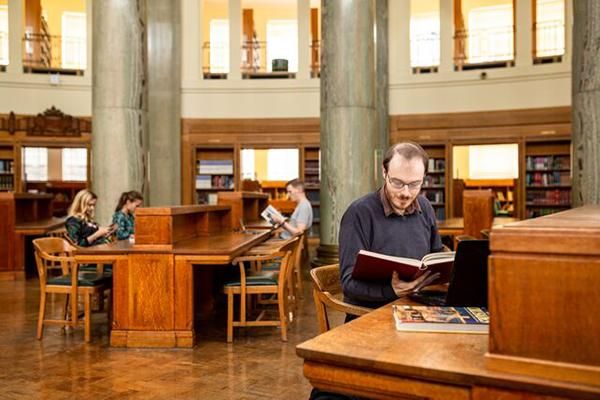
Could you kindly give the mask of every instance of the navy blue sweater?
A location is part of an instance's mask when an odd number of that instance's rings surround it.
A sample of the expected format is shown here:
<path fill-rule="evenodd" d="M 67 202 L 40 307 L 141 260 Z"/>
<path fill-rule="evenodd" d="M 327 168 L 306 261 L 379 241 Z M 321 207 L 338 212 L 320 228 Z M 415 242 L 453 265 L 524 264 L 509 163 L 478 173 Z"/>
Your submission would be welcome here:
<path fill-rule="evenodd" d="M 443 250 L 438 231 L 433 208 L 428 200 L 422 194 L 417 197 L 421 210 L 411 214 L 402 216 L 393 214 L 386 218 L 379 192 L 375 191 L 354 201 L 348 208 L 342 217 L 339 238 L 339 249 L 341 276 L 341 282 L 345 301 L 351 304 L 373 308 L 381 306 L 398 298 L 391 285 L 391 280 L 379 281 L 368 281 L 353 279 L 352 274 L 357 254 L 362 249 L 393 256 L 408 257 L 418 259 L 429 253 Z"/>

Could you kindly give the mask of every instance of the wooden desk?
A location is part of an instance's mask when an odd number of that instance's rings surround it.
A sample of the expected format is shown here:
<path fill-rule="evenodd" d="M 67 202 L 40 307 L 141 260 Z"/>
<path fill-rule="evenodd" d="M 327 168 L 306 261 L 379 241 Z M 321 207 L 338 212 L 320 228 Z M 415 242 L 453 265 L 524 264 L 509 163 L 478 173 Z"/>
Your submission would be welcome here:
<path fill-rule="evenodd" d="M 396 332 L 390 304 L 352 322 L 336 328 L 301 344 L 297 348 L 297 354 L 304 359 L 304 373 L 313 386 L 326 390 L 378 399 L 428 399 L 451 400 L 455 399 L 550 400 L 565 398 L 600 399 L 600 382 L 595 386 L 578 384 L 498 372 L 487 368 L 484 356 L 488 348 L 488 335 Z"/>
<path fill-rule="evenodd" d="M 25 244 L 26 236 L 37 235 L 44 235 L 51 230 L 61 227 L 64 223 L 65 218 L 52 218 L 52 211 L 53 196 L 48 194 L 14 193 L 0 193 L 0 236 L 0 279 L 12 279 L 23 278 L 25 273 Z"/>
<path fill-rule="evenodd" d="M 268 200 L 269 196 L 267 193 L 239 191 L 229 192 L 218 192 L 218 204 L 231 206 L 232 227 L 237 228 L 241 228 L 240 222 L 243 221 L 245 226 L 248 228 L 256 223 L 263 221 L 259 214 L 269 205 Z"/>
<path fill-rule="evenodd" d="M 438 221 L 438 228 L 440 235 L 444 235 L 455 236 L 460 235 L 464 233 L 464 222 L 463 218 L 449 218 L 449 219 Z M 514 222 L 519 221 L 519 219 L 510 217 L 495 217 L 493 221 L 493 226 L 499 226 L 510 223 Z"/>
<path fill-rule="evenodd" d="M 113 263 L 113 318 L 110 342 L 112 346 L 125 347 L 193 347 L 195 339 L 194 314 L 194 296 L 212 296 L 210 289 L 211 282 L 201 281 L 200 293 L 194 293 L 194 273 L 203 273 L 202 266 L 229 265 L 233 259 L 255 245 L 267 239 L 270 233 L 250 234 L 231 231 L 230 206 L 184 206 L 160 208 L 141 208 L 136 211 L 136 244 L 125 241 L 78 249 L 75 256 L 77 261 L 83 263 Z"/>

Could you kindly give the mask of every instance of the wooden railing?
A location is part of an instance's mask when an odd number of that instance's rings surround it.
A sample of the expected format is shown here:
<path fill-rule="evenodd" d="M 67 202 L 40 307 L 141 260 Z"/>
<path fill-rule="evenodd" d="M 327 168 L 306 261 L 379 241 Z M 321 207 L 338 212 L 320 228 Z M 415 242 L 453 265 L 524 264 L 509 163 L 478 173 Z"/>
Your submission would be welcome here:
<path fill-rule="evenodd" d="M 86 44 L 84 38 L 65 37 L 55 35 L 26 33 L 23 39 L 23 66 L 25 72 L 41 73 L 53 72 L 69 74 L 81 75 L 85 68 L 86 52 Z"/>

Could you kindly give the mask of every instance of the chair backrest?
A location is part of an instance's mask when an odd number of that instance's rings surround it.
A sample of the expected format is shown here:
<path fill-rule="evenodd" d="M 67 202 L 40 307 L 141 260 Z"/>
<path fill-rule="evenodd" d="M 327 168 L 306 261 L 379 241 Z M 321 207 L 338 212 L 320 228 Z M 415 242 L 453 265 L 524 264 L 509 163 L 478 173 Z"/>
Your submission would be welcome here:
<path fill-rule="evenodd" d="M 331 308 L 337 311 L 348 314 L 360 316 L 372 311 L 369 308 L 357 306 L 344 302 L 341 298 L 342 290 L 340 280 L 340 271 L 339 264 L 333 264 L 314 268 L 310 272 L 313 283 L 313 296 L 314 300 L 321 333 L 329 330 L 330 326 L 327 314 L 327 308 Z"/>
<path fill-rule="evenodd" d="M 45 285 L 47 280 L 47 271 L 59 265 L 63 275 L 68 275 L 70 272 L 72 264 L 75 262 L 72 253 L 74 249 L 65 239 L 56 237 L 45 237 L 32 240 L 35 252 L 36 265 L 41 285 Z"/>
<path fill-rule="evenodd" d="M 481 231 L 483 229 L 490 229 L 492 225 L 494 216 L 493 201 L 493 192 L 489 189 L 483 190 L 465 190 L 463 193 L 463 208 L 464 228 L 463 233 L 474 237 L 480 239 L 482 238 Z"/>
<path fill-rule="evenodd" d="M 279 279 L 278 283 L 280 287 L 285 286 L 284 284 L 290 281 L 293 271 L 294 263 L 296 260 L 300 242 L 299 237 L 295 237 L 290 240 L 283 246 L 279 250 L 279 254 L 282 258 L 279 275 Z"/>

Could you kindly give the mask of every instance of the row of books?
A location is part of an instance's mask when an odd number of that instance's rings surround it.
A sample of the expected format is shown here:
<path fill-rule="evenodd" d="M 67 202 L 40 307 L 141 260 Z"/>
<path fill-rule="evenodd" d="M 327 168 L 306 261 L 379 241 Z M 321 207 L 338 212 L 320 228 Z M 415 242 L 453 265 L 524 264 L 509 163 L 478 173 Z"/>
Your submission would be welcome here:
<path fill-rule="evenodd" d="M 233 160 L 198 160 L 197 167 L 197 172 L 200 174 L 233 174 Z"/>
<path fill-rule="evenodd" d="M 319 202 L 320 200 L 320 191 L 316 190 L 305 191 L 307 199 L 311 202 Z"/>
<path fill-rule="evenodd" d="M 320 171 L 319 162 L 318 160 L 306 160 L 304 166 L 305 174 L 319 174 Z"/>
<path fill-rule="evenodd" d="M 8 190 L 10 191 L 14 189 L 14 180 L 13 176 L 9 175 L 0 175 L 0 190 L 4 190 L 4 191 Z"/>
<path fill-rule="evenodd" d="M 425 196 L 430 202 L 435 203 L 443 203 L 444 201 L 444 191 L 442 190 L 437 190 L 433 191 L 427 191 L 423 192 Z"/>
<path fill-rule="evenodd" d="M 571 177 L 568 171 L 559 172 L 556 171 L 552 172 L 544 172 L 526 173 L 526 186 L 542 186 L 563 185 L 567 186 L 571 184 Z"/>
<path fill-rule="evenodd" d="M 436 175 L 432 176 L 430 175 L 426 175 L 423 181 L 423 188 L 426 188 L 430 186 L 444 186 L 445 184 L 445 180 L 443 175 Z"/>
<path fill-rule="evenodd" d="M 527 156 L 526 159 L 526 170 L 542 170 L 565 169 L 570 169 L 570 156 Z"/>
<path fill-rule="evenodd" d="M 561 190 L 557 189 L 555 190 L 531 190 L 527 191 L 526 196 L 526 203 L 529 205 L 571 205 L 571 190 Z"/>
<path fill-rule="evenodd" d="M 196 175 L 196 189 L 234 189 L 234 181 L 233 176 L 227 175 Z"/>
<path fill-rule="evenodd" d="M 440 208 L 435 208 L 436 219 L 439 221 L 445 220 L 446 219 L 445 215 L 445 211 L 444 207 L 438 207 Z"/>
<path fill-rule="evenodd" d="M 547 215 L 556 213 L 565 210 L 565 208 L 536 208 L 534 209 L 527 209 L 527 213 L 526 214 L 528 219 L 530 218 L 534 218 Z"/>
<path fill-rule="evenodd" d="M 506 196 L 505 193 L 502 191 L 497 191 L 496 194 L 496 199 L 501 202 L 507 202 L 505 201 L 512 202 L 513 200 L 513 192 L 509 190 L 509 191 L 506 192 Z"/>
<path fill-rule="evenodd" d="M 202 192 L 198 192 L 196 198 L 196 203 L 199 204 L 209 204 L 213 205 L 218 203 L 218 197 L 217 193 Z"/>
<path fill-rule="evenodd" d="M 13 166 L 14 164 L 12 160 L 0 160 L 0 173 L 13 173 L 14 171 Z"/>
<path fill-rule="evenodd" d="M 445 161 L 444 159 L 440 159 L 430 158 L 428 161 L 428 166 L 427 171 L 430 172 L 441 172 L 445 170 Z"/>
<path fill-rule="evenodd" d="M 314 185 L 319 185 L 320 181 L 319 176 L 317 175 L 307 175 L 305 178 L 305 184 Z"/>

